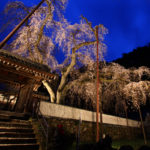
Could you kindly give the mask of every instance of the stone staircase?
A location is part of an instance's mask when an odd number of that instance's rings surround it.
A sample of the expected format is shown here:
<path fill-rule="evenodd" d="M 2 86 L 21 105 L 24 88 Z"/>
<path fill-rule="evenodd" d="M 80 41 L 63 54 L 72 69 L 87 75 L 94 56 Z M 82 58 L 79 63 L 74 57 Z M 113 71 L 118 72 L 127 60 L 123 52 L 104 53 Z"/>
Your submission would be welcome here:
<path fill-rule="evenodd" d="M 29 115 L 21 113 L 18 113 L 6 111 L 0 111 L 0 150 L 39 150 L 39 146 L 35 137 L 34 130 L 33 130 L 31 122 L 28 120 L 29 116 Z"/>

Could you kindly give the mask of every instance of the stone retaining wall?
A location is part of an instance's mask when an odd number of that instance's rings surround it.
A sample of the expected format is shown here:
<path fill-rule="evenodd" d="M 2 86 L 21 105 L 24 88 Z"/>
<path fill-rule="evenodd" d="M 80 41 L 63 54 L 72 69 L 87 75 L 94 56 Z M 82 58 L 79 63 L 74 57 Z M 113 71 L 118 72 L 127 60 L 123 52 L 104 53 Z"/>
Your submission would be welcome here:
<path fill-rule="evenodd" d="M 61 125 L 65 131 L 70 133 L 76 135 L 78 130 L 79 124 L 79 120 L 81 121 L 80 132 L 80 137 L 81 141 L 86 142 L 90 142 L 95 141 L 96 133 L 96 121 L 95 117 L 96 113 L 94 112 L 84 110 L 70 107 L 51 103 L 42 101 L 40 104 L 40 110 L 44 116 L 48 117 L 48 121 L 50 128 L 50 130 L 56 129 L 58 125 Z M 103 133 L 105 134 L 109 134 L 113 139 L 128 138 L 134 137 L 141 136 L 140 122 L 132 120 L 128 120 L 129 125 L 127 128 L 127 123 L 125 118 L 122 118 L 109 115 L 103 114 Z M 49 132 L 53 133 L 53 130 Z"/>

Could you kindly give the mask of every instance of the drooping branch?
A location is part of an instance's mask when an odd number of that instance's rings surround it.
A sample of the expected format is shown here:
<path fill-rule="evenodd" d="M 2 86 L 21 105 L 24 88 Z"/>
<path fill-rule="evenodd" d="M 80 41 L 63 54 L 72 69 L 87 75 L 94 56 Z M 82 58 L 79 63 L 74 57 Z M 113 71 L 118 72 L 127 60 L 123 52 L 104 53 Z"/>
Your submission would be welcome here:
<path fill-rule="evenodd" d="M 44 28 L 47 22 L 50 18 L 51 16 L 52 18 L 51 6 L 51 2 L 50 2 L 47 0 L 46 1 L 46 2 L 48 6 L 48 13 L 43 22 L 39 30 L 39 32 L 37 40 L 34 45 L 35 46 L 35 50 L 39 57 L 39 58 L 40 63 L 43 63 L 43 57 L 41 53 L 39 51 L 38 47 L 40 42 L 42 38 Z"/>
<path fill-rule="evenodd" d="M 96 32 L 97 30 L 96 28 L 101 28 L 102 29 L 102 32 L 103 32 L 104 26 L 102 24 L 95 26 L 95 28 L 92 27 L 92 23 L 88 21 L 88 19 L 86 17 L 81 16 L 83 20 L 84 19 L 91 30 L 94 33 L 96 39 L 98 40 L 97 38 L 98 36 L 97 36 L 98 32 Z M 102 34 L 103 34 L 103 33 Z"/>
<path fill-rule="evenodd" d="M 28 25 L 27 38 L 27 47 L 29 51 L 29 57 L 33 60 L 34 60 L 33 51 L 32 53 L 31 46 L 29 40 L 29 39 L 31 35 L 31 31 L 29 26 Z"/>
<path fill-rule="evenodd" d="M 82 18 L 83 19 L 84 19 L 90 28 L 91 30 L 95 35 L 96 37 L 96 32 L 92 27 L 92 23 L 88 21 L 86 17 L 81 16 Z"/>
<path fill-rule="evenodd" d="M 15 34 L 18 30 L 29 18 L 41 5 L 44 1 L 45 0 L 42 0 L 29 14 L 15 27 L 7 36 L 0 44 L 0 48 L 2 48 L 9 39 Z"/>

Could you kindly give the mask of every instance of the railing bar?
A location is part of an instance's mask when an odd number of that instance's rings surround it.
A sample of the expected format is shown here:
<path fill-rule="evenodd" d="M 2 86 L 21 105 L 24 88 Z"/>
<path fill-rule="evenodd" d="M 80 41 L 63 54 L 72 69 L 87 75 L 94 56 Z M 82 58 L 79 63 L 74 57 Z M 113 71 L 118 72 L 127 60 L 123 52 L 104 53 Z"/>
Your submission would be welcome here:
<path fill-rule="evenodd" d="M 46 128 L 48 128 L 48 124 L 43 120 L 45 124 Z M 43 125 L 43 123 L 39 118 L 39 117 L 38 115 L 38 119 Z"/>
<path fill-rule="evenodd" d="M 42 114 L 40 110 L 39 109 L 39 114 L 40 112 L 41 116 L 43 119 L 47 127 L 48 127 L 48 124 L 46 120 Z"/>
<path fill-rule="evenodd" d="M 41 122 L 42 125 L 43 123 L 39 117 L 40 116 L 37 116 L 39 121 Z M 46 124 L 46 128 L 48 129 L 48 124 Z M 44 130 L 45 130 L 45 129 L 44 128 Z"/>
<path fill-rule="evenodd" d="M 39 116 L 37 116 L 38 120 L 40 123 L 40 125 L 43 129 L 45 136 L 46 137 L 48 136 L 45 134 L 47 134 L 43 125 L 40 119 L 39 120 Z"/>
<path fill-rule="evenodd" d="M 40 101 L 38 101 L 35 109 L 34 104 L 33 105 L 33 112 L 37 113 L 36 114 L 36 116 L 37 118 L 40 123 L 41 128 L 43 131 L 44 135 L 46 139 L 46 150 L 48 149 L 48 137 L 49 127 L 46 119 L 42 114 L 39 108 L 40 108 Z"/>

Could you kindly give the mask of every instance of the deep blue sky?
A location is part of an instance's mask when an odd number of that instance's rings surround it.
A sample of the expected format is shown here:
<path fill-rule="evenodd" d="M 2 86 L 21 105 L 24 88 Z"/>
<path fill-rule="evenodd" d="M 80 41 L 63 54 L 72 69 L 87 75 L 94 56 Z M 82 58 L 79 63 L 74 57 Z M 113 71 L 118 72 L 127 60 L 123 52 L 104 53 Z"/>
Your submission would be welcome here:
<path fill-rule="evenodd" d="M 69 0 L 65 15 L 69 22 L 73 23 L 78 22 L 79 22 L 81 14 L 86 17 L 93 23 L 93 25 L 101 24 L 105 24 L 103 25 L 108 28 L 109 32 L 110 33 L 106 36 L 105 43 L 106 43 L 108 47 L 107 49 L 106 60 L 110 61 L 119 57 L 121 57 L 122 53 L 126 53 L 140 46 L 144 46 L 148 44 L 150 41 L 150 0 Z M 19 0 L 30 6 L 32 6 L 38 3 L 41 0 Z M 8 0 L 1 0 L 0 3 L 0 11 L 3 9 L 6 4 Z M 13 1 L 14 0 L 10 0 L 9 1 Z"/>

